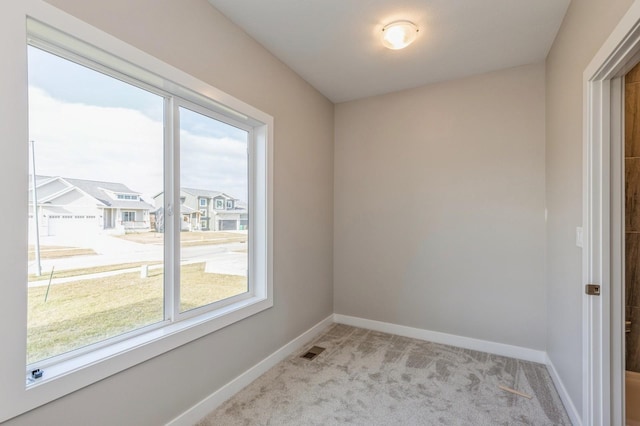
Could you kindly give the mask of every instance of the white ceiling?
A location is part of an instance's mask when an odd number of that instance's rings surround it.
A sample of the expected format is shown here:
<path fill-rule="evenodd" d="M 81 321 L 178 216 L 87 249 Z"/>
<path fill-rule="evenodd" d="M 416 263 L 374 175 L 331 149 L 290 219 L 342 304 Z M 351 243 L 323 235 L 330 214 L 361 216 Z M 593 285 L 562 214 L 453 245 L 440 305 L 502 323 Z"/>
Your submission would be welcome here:
<path fill-rule="evenodd" d="M 546 56 L 563 18 L 570 0 L 208 0 L 212 5 L 240 27 L 332 101 L 337 103 L 400 90 L 500 69 L 542 61 Z M 398 19 L 411 20 L 420 28 L 418 39 L 405 50 L 392 51 L 382 46 L 380 33 L 383 26 Z"/>

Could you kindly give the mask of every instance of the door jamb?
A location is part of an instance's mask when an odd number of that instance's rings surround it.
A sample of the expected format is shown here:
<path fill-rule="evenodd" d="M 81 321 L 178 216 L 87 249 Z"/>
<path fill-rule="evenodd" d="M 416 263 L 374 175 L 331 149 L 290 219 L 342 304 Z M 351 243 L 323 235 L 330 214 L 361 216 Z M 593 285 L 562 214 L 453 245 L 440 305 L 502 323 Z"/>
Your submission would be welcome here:
<path fill-rule="evenodd" d="M 583 76 L 584 97 L 583 192 L 583 226 L 585 230 L 585 241 L 583 253 L 583 284 L 595 283 L 601 285 L 601 297 L 583 295 L 583 407 L 582 420 L 584 425 L 601 426 L 609 424 L 624 424 L 624 302 L 623 297 L 624 255 L 624 156 L 623 77 L 640 59 L 640 2 L 635 2 L 619 23 L 586 69 Z"/>

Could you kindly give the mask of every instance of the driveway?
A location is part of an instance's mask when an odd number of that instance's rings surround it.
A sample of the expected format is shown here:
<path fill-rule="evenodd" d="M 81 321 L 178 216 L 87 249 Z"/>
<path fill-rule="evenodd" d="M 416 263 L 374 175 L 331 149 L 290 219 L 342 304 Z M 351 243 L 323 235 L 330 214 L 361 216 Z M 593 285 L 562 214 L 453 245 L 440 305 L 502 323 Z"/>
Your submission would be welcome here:
<path fill-rule="evenodd" d="M 42 272 L 50 271 L 54 265 L 56 270 L 75 269 L 79 268 L 142 261 L 161 261 L 163 257 L 163 250 L 162 246 L 135 243 L 117 238 L 103 235 L 94 235 L 89 238 L 77 237 L 44 237 L 40 240 L 41 245 L 82 247 L 92 249 L 98 254 L 61 258 L 41 259 Z M 29 273 L 35 273 L 35 261 L 29 261 Z"/>

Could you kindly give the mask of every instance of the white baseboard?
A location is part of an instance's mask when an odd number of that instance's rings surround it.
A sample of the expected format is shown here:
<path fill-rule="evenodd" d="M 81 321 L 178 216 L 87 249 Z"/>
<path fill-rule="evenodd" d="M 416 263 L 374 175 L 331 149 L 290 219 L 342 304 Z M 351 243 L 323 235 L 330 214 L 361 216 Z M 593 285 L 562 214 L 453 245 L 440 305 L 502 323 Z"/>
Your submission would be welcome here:
<path fill-rule="evenodd" d="M 552 379 L 571 421 L 574 426 L 582 426 L 582 420 L 580 415 L 568 393 L 550 358 L 549 358 L 547 354 L 545 363 Z"/>
<path fill-rule="evenodd" d="M 355 317 L 338 314 L 334 314 L 334 320 L 335 322 L 382 332 L 444 344 L 479 351 L 535 362 L 545 364 L 547 360 L 546 352 L 517 346 L 476 339 L 421 329 Z"/>
<path fill-rule="evenodd" d="M 220 405 L 259 377 L 271 368 L 307 343 L 315 337 L 328 326 L 334 322 L 332 314 L 279 349 L 260 362 L 249 369 L 186 411 L 168 423 L 167 426 L 190 426 L 196 423 Z"/>

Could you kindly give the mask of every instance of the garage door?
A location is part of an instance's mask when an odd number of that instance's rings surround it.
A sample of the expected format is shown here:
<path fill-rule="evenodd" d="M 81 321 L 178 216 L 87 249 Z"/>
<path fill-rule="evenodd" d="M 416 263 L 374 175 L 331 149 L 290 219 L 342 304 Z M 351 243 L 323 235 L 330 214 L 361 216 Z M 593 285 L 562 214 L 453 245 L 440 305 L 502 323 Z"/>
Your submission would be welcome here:
<path fill-rule="evenodd" d="M 48 217 L 48 236 L 59 236 L 95 233 L 99 230 L 96 220 L 96 216 L 72 215 L 52 215 Z"/>
<path fill-rule="evenodd" d="M 237 225 L 237 221 L 235 220 L 220 220 L 220 230 L 224 231 L 231 230 L 236 230 Z"/>

